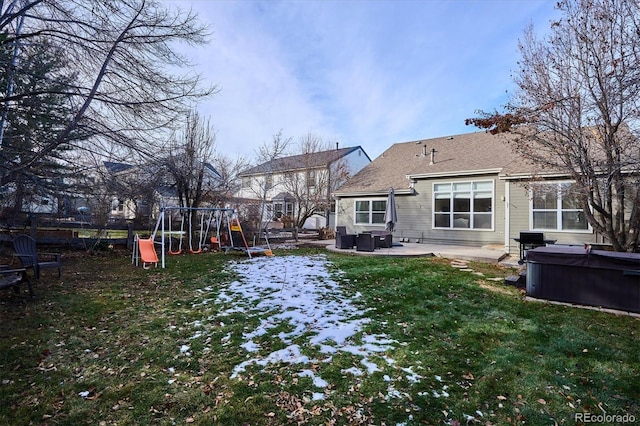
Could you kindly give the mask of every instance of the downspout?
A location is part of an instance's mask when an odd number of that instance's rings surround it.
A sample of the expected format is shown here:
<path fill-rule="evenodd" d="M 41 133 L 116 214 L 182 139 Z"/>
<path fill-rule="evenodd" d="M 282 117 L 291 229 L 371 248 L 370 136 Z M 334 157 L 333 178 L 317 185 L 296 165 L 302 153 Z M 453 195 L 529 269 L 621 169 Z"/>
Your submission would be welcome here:
<path fill-rule="evenodd" d="M 505 205 L 504 209 L 505 219 L 505 223 L 504 248 L 506 253 L 509 254 L 510 252 L 510 240 L 511 242 L 510 235 L 510 185 L 508 180 L 505 180 L 505 202 L 504 200 Z"/>

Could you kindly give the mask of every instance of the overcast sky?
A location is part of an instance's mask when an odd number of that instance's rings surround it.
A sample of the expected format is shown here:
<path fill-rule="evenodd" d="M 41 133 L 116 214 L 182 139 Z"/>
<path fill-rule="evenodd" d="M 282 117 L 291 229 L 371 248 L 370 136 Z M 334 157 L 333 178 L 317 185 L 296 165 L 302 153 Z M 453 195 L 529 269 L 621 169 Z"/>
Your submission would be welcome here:
<path fill-rule="evenodd" d="M 239 154 L 253 159 L 257 148 L 279 131 L 295 140 L 310 132 L 342 147 L 359 145 L 374 159 L 393 143 L 477 131 L 474 127 L 464 125 L 464 120 L 480 109 L 490 111 L 505 105 L 508 92 L 513 90 L 511 72 L 516 69 L 519 56 L 517 44 L 526 26 L 533 24 L 537 32 L 547 32 L 551 18 L 558 16 L 552 0 L 399 0 L 291 1 L 171 0 L 178 7 L 193 9 L 212 30 L 211 44 L 187 52 L 207 82 L 219 85 L 220 92 L 198 107 L 202 115 L 209 116 L 217 132 L 216 149 L 233 158 Z"/>

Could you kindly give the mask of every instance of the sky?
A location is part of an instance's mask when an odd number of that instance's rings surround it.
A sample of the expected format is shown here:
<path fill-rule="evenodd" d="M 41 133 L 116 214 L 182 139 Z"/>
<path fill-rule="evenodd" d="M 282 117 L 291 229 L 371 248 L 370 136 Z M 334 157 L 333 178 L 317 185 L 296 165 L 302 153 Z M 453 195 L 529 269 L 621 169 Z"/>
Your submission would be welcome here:
<path fill-rule="evenodd" d="M 254 160 L 258 148 L 269 143 L 278 132 L 296 142 L 309 133 L 321 138 L 330 146 L 351 147 L 360 145 L 373 160 L 394 143 L 473 132 L 479 129 L 464 124 L 465 119 L 476 115 L 477 110 L 491 111 L 502 108 L 514 88 L 511 76 L 519 60 L 518 41 L 529 24 L 540 34 L 548 30 L 550 21 L 558 15 L 552 0 L 343 0 L 256 1 L 248 0 L 168 0 L 173 6 L 193 10 L 212 32 L 209 45 L 183 50 L 207 84 L 215 84 L 220 92 L 198 105 L 200 114 L 209 118 L 217 133 L 216 150 L 230 158 L 241 156 Z"/>

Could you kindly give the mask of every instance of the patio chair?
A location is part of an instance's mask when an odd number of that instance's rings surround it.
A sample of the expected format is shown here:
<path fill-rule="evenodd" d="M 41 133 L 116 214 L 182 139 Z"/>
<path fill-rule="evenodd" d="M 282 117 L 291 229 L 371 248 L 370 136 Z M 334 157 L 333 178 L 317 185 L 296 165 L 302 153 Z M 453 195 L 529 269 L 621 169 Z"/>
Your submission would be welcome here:
<path fill-rule="evenodd" d="M 352 249 L 356 244 L 356 234 L 347 234 L 345 226 L 336 226 L 336 240 L 335 247 L 341 249 Z"/>
<path fill-rule="evenodd" d="M 376 248 L 390 248 L 393 246 L 392 233 L 388 231 L 374 230 L 376 231 L 371 231 L 371 234 L 374 235 L 375 239 Z"/>
<path fill-rule="evenodd" d="M 13 288 L 16 294 L 20 294 L 20 284 L 26 282 L 28 286 L 30 297 L 31 299 L 34 296 L 33 289 L 25 268 L 11 269 L 7 269 L 10 267 L 7 265 L 0 265 L 0 289 Z"/>
<path fill-rule="evenodd" d="M 375 236 L 370 233 L 362 233 L 357 235 L 356 240 L 356 251 L 361 251 L 372 252 L 376 249 L 375 240 Z"/>
<path fill-rule="evenodd" d="M 57 268 L 59 278 L 61 275 L 61 254 L 55 253 L 37 253 L 36 248 L 36 241 L 31 237 L 27 235 L 19 235 L 13 238 L 13 243 L 15 254 L 20 260 L 24 269 L 33 269 L 35 279 L 39 281 L 41 268 Z"/>

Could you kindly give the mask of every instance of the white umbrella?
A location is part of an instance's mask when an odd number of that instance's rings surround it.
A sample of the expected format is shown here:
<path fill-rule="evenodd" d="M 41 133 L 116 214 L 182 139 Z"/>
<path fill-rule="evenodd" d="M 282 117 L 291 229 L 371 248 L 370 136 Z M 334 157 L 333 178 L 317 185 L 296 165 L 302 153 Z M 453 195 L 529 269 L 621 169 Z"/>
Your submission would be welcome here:
<path fill-rule="evenodd" d="M 385 221 L 387 231 L 393 232 L 395 225 L 397 222 L 397 215 L 394 189 L 390 188 L 388 196 L 387 202 L 384 219 Z"/>

